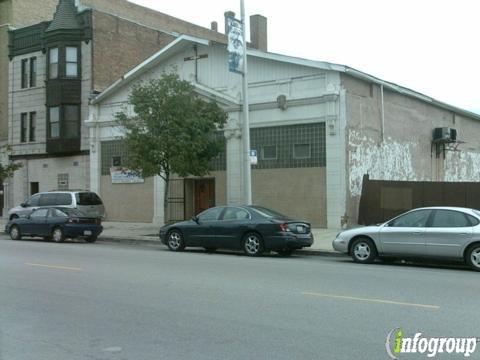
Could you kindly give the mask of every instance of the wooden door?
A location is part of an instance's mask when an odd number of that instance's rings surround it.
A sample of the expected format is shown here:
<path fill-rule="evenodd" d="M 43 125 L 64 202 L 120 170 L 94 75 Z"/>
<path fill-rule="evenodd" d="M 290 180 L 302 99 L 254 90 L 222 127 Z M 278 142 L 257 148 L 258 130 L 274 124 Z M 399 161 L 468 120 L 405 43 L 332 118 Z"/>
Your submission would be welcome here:
<path fill-rule="evenodd" d="M 215 206 L 215 179 L 201 179 L 199 180 L 195 180 L 195 214 L 198 214 L 203 211 L 211 207 Z"/>

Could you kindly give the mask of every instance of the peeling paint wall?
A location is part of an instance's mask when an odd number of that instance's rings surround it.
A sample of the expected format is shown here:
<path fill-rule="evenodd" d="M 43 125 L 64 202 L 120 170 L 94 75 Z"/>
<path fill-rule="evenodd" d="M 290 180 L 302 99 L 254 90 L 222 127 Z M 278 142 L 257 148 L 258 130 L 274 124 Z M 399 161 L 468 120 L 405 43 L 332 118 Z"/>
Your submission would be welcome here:
<path fill-rule="evenodd" d="M 465 181 L 476 182 L 480 181 L 480 152 L 469 152 L 456 151 L 446 153 L 445 166 L 445 170 L 444 181 L 450 182 Z"/>
<path fill-rule="evenodd" d="M 350 180 L 349 187 L 351 197 L 360 197 L 362 189 L 362 179 L 365 174 L 369 174 L 370 178 L 375 179 L 382 179 L 406 181 L 415 181 L 424 180 L 416 172 L 414 168 L 413 154 L 417 152 L 416 148 L 418 145 L 412 142 L 406 143 L 397 142 L 390 138 L 385 142 L 378 144 L 373 140 L 364 136 L 352 129 L 349 133 L 349 148 Z"/>
<path fill-rule="evenodd" d="M 474 118 L 468 118 L 415 99 L 384 89 L 383 95 L 384 117 L 382 134 L 382 98 L 381 87 L 346 75 L 342 75 L 342 86 L 346 89 L 347 123 L 346 141 L 347 165 L 347 213 L 349 226 L 356 224 L 358 217 L 358 207 L 362 189 L 363 176 L 368 174 L 370 179 L 400 181 L 447 181 L 451 182 L 468 181 L 480 181 L 480 144 L 477 139 L 480 132 L 480 121 Z M 442 148 L 438 153 L 432 145 L 433 129 L 439 127 L 451 127 L 457 129 L 457 139 L 462 143 L 447 145 L 445 153 Z"/>

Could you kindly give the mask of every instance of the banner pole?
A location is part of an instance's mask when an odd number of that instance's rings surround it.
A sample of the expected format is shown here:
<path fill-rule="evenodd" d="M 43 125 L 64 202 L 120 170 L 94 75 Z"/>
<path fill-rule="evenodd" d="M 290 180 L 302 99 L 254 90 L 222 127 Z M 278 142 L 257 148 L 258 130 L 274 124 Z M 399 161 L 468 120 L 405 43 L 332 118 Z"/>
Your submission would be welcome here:
<path fill-rule="evenodd" d="M 244 0 L 241 0 L 241 16 L 243 39 L 243 63 L 242 86 L 243 110 L 243 125 L 242 129 L 243 149 L 243 165 L 244 201 L 245 205 L 252 205 L 251 175 L 250 146 L 250 135 L 249 114 L 248 91 L 247 51 L 246 28 Z"/>

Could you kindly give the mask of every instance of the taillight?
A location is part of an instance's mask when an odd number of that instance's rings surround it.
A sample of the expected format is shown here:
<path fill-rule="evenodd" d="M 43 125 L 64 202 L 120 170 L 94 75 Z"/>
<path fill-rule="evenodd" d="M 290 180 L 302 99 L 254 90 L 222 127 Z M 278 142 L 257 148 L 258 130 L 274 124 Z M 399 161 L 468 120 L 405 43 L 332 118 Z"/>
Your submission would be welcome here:
<path fill-rule="evenodd" d="M 97 225 L 101 225 L 101 219 L 100 218 L 96 218 L 95 221 L 95 222 Z"/>
<path fill-rule="evenodd" d="M 279 225 L 281 230 L 281 231 L 286 232 L 290 231 L 289 227 L 288 229 L 288 224 L 284 223 Z"/>

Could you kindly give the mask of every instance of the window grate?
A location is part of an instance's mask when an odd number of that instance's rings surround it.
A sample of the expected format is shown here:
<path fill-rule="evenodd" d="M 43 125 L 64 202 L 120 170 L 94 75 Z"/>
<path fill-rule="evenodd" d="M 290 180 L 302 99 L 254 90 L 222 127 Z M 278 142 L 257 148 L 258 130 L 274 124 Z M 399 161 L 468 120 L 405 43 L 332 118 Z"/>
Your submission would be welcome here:
<path fill-rule="evenodd" d="M 251 145 L 251 149 L 256 151 L 262 155 L 259 159 L 257 165 L 252 166 L 253 169 L 291 168 L 312 167 L 326 167 L 326 152 L 325 123 L 315 123 L 313 124 L 306 124 L 258 128 L 251 129 L 250 133 Z M 272 146 L 276 146 L 276 159 L 263 156 L 269 153 L 268 149 L 272 150 L 269 154 L 273 153 Z"/>
<path fill-rule="evenodd" d="M 69 188 L 69 176 L 68 172 L 67 174 L 63 173 L 65 174 L 58 174 L 58 184 L 57 189 L 60 190 L 68 190 Z"/>

